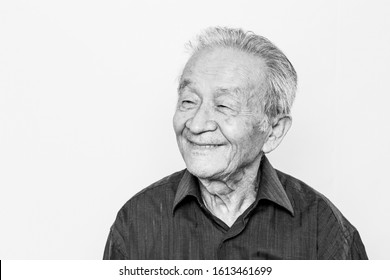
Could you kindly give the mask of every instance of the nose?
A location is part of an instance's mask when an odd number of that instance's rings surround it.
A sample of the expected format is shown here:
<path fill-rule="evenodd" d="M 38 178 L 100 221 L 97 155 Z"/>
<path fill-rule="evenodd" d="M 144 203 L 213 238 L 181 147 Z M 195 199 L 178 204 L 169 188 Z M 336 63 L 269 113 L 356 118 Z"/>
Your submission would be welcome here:
<path fill-rule="evenodd" d="M 187 120 L 186 125 L 187 128 L 194 134 L 199 134 L 204 132 L 213 131 L 217 129 L 217 125 L 214 119 L 213 118 L 212 113 L 205 105 L 201 105 L 195 113 L 193 117 Z"/>

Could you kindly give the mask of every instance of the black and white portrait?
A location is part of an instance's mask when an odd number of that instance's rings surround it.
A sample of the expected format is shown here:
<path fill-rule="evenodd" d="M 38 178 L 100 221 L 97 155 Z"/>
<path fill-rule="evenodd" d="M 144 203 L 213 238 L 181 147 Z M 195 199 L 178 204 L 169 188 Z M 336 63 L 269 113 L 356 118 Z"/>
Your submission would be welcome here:
<path fill-rule="evenodd" d="M 367 259 L 387 259 L 390 246 L 385 241 L 390 232 L 389 215 L 387 170 L 390 158 L 390 142 L 387 87 L 390 43 L 388 4 L 383 1 L 207 1 L 70 1 L 62 2 L 17 0 L 0 2 L 0 259 L 183 259 Z"/>

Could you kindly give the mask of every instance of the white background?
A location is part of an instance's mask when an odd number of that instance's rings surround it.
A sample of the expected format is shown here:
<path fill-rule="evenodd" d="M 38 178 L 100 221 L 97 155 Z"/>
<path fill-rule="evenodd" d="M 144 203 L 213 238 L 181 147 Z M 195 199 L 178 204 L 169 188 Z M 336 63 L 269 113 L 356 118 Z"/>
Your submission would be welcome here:
<path fill-rule="evenodd" d="M 108 231 L 120 207 L 135 193 L 157 180 L 185 167 L 177 148 L 172 126 L 178 77 L 187 57 L 184 44 L 204 28 L 215 25 L 241 27 L 267 37 L 283 50 L 298 71 L 299 89 L 293 111 L 293 126 L 281 146 L 269 156 L 274 167 L 301 179 L 327 196 L 358 229 L 371 259 L 389 259 L 390 243 L 389 163 L 390 159 L 389 106 L 390 25 L 388 1 L 242 1 L 94 1 L 78 0 L 56 1 L 1 0 L 0 5 L 0 259 L 101 259 Z"/>

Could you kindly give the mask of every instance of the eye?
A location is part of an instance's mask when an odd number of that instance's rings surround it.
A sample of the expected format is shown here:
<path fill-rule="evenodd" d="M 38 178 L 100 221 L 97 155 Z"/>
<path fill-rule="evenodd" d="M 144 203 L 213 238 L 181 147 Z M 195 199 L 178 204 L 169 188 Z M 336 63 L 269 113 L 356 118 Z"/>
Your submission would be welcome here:
<path fill-rule="evenodd" d="M 225 104 L 220 104 L 218 105 L 217 106 L 218 110 L 225 111 L 229 111 L 233 109 L 229 106 Z"/>
<path fill-rule="evenodd" d="M 183 109 L 190 109 L 195 107 L 196 106 L 196 102 L 192 100 L 186 99 L 182 100 L 180 103 L 180 107 Z"/>

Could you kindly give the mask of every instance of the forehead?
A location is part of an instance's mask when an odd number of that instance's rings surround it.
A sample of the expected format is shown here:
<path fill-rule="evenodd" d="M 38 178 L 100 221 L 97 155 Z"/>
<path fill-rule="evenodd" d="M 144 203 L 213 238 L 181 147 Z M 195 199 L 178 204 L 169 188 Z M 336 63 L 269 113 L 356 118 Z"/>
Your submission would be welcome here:
<path fill-rule="evenodd" d="M 236 49 L 216 48 L 212 49 L 203 50 L 197 53 L 190 58 L 186 65 L 181 78 L 180 85 L 181 89 L 187 86 L 206 87 L 216 89 L 247 89 L 260 86 L 265 82 L 266 68 L 262 59 L 251 54 Z"/>

